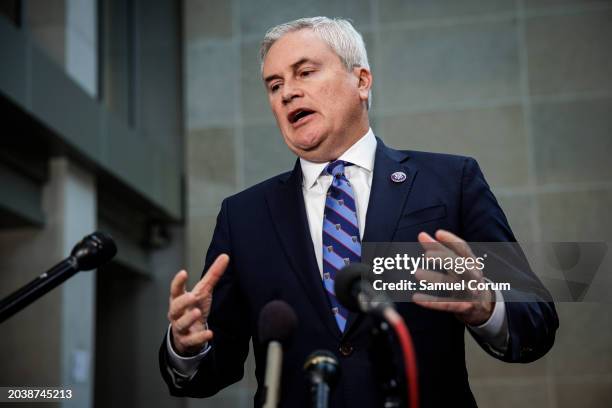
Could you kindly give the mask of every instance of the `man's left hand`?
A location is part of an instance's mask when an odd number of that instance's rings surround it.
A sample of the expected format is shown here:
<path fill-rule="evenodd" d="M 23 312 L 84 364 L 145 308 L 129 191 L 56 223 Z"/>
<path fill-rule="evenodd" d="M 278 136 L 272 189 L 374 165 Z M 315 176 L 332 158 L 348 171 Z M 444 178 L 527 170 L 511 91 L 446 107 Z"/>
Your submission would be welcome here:
<path fill-rule="evenodd" d="M 413 295 L 413 301 L 421 306 L 431 309 L 454 313 L 458 319 L 472 326 L 478 326 L 488 321 L 493 311 L 495 300 L 494 293 L 489 290 L 484 291 L 470 290 L 466 288 L 465 292 L 450 299 L 419 293 Z M 425 232 L 421 232 L 418 236 L 418 240 L 426 251 L 425 258 L 445 258 L 449 257 L 476 258 L 468 244 L 463 240 L 450 232 L 443 230 L 438 230 L 435 234 L 435 239 Z M 467 269 L 460 275 L 450 270 L 447 274 L 426 270 L 418 269 L 415 275 L 417 280 L 424 280 L 428 282 L 444 282 L 453 283 L 474 280 L 478 282 L 485 282 L 482 271 L 477 268 Z"/>

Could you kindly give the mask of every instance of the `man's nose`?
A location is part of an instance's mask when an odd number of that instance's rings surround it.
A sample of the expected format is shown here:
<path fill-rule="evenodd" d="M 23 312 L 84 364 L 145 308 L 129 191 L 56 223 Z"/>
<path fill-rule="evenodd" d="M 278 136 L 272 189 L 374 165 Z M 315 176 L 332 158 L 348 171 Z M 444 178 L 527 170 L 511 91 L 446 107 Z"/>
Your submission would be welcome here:
<path fill-rule="evenodd" d="M 293 99 L 302 95 L 302 93 L 301 89 L 291 82 L 287 82 L 283 85 L 282 92 L 282 101 L 286 104 L 292 101 Z"/>

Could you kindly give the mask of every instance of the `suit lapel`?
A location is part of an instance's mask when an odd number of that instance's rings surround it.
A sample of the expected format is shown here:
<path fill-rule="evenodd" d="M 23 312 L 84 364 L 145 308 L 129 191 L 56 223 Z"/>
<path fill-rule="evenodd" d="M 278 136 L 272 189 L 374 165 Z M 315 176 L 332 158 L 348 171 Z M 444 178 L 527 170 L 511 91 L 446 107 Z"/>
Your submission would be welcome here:
<path fill-rule="evenodd" d="M 378 137 L 372 183 L 368 206 L 363 242 L 392 242 L 395 231 L 417 172 L 408 162 L 408 154 L 386 147 Z M 358 314 L 351 312 L 348 318 L 345 334 L 360 320 Z M 397 172 L 405 173 L 405 181 L 397 182 L 392 181 L 391 175 Z"/>
<path fill-rule="evenodd" d="M 396 227 L 400 217 L 417 172 L 413 167 L 408 164 L 408 154 L 388 148 L 378 138 L 372 184 L 368 207 L 363 242 L 387 242 L 392 241 Z M 405 173 L 405 180 L 400 182 L 392 182 L 391 175 L 397 172 Z"/>
<path fill-rule="evenodd" d="M 331 312 L 331 308 L 325 292 L 317 263 L 309 230 L 302 190 L 302 173 L 300 164 L 298 160 L 291 174 L 267 191 L 266 197 L 271 217 L 286 256 L 299 281 L 320 317 L 322 322 L 330 329 L 335 336 L 340 337 L 341 333 Z"/>

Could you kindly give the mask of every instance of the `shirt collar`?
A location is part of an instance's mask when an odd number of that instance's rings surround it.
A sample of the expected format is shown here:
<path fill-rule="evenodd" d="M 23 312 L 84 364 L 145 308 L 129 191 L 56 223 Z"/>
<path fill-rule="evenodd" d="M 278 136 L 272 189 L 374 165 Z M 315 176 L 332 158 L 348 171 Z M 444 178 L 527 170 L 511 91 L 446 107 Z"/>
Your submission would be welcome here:
<path fill-rule="evenodd" d="M 371 128 L 369 128 L 367 133 L 341 155 L 338 159 L 351 163 L 369 172 L 373 172 L 375 155 L 377 143 L 375 136 Z M 303 175 L 303 181 L 305 186 L 309 189 L 313 187 L 328 163 L 316 163 L 300 158 L 300 162 Z"/>

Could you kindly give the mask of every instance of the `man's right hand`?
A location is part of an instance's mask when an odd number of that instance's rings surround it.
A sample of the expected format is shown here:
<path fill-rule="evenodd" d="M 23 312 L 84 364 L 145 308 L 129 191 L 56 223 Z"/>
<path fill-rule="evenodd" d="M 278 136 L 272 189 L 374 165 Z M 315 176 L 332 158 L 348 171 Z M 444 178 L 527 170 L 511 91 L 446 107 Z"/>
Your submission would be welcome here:
<path fill-rule="evenodd" d="M 229 262 L 229 256 L 225 254 L 220 254 L 202 278 L 191 291 L 186 291 L 186 284 L 188 275 L 185 270 L 178 271 L 171 283 L 168 317 L 171 323 L 171 331 L 174 347 L 179 354 L 185 356 L 196 354 L 201 350 L 205 343 L 211 340 L 213 336 L 213 332 L 207 329 L 206 324 L 210 311 L 213 289 L 223 274 Z"/>

